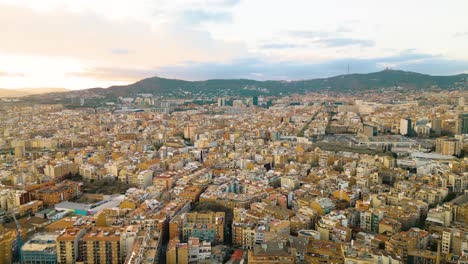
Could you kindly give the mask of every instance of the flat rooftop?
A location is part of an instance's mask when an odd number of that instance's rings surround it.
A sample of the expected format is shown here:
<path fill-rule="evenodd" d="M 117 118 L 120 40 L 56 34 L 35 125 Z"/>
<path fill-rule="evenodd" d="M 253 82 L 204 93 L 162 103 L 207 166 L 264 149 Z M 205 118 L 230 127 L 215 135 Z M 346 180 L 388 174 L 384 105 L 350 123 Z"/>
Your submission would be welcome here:
<path fill-rule="evenodd" d="M 454 159 L 454 157 L 449 155 L 444 155 L 436 153 L 429 153 L 417 152 L 413 152 L 412 154 L 411 152 L 411 157 L 414 158 L 430 159 L 443 160 L 449 160 Z"/>
<path fill-rule="evenodd" d="M 60 234 L 50 233 L 41 233 L 34 235 L 31 239 L 24 244 L 21 249 L 24 251 L 44 251 L 52 249 L 55 251 L 56 241 L 56 240 L 59 235 Z"/>

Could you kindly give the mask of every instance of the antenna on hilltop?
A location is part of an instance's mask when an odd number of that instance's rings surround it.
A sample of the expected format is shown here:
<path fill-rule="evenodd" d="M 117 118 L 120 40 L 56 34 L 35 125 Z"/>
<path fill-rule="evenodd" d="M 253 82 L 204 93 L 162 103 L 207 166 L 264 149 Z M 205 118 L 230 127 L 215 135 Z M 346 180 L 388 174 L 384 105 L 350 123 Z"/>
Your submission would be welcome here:
<path fill-rule="evenodd" d="M 350 72 L 350 66 L 348 63 L 347 68 L 347 73 L 349 76 Z"/>

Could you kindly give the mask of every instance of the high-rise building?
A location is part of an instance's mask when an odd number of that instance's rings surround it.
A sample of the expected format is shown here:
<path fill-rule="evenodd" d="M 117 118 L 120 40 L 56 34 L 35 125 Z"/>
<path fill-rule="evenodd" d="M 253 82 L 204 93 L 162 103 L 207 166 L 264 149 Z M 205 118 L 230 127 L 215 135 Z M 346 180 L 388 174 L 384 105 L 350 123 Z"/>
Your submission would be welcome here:
<path fill-rule="evenodd" d="M 458 134 L 468 134 L 468 113 L 462 113 L 464 114 L 459 114 L 456 125 L 457 129 L 456 129 Z"/>
<path fill-rule="evenodd" d="M 254 106 L 258 106 L 258 96 L 254 96 L 252 102 Z"/>
<path fill-rule="evenodd" d="M 442 123 L 441 119 L 437 117 L 433 117 L 431 121 L 431 130 L 435 137 L 436 136 L 440 136 L 441 134 L 442 127 Z"/>
<path fill-rule="evenodd" d="M 412 123 L 410 118 L 405 118 L 407 119 L 401 119 L 400 122 L 400 134 L 406 136 L 411 136 L 412 128 Z"/>
<path fill-rule="evenodd" d="M 442 239 L 441 248 L 441 252 L 444 254 L 448 254 L 450 251 L 451 245 L 451 241 L 452 233 L 449 231 L 451 230 L 444 230 L 442 233 Z"/>
<path fill-rule="evenodd" d="M 184 138 L 189 139 L 193 141 L 195 140 L 195 134 L 196 126 L 192 125 L 187 125 L 186 127 L 185 125 L 184 132 Z"/>
<path fill-rule="evenodd" d="M 429 137 L 430 135 L 431 128 L 428 126 L 415 126 L 414 130 L 415 134 L 419 137 Z"/>
<path fill-rule="evenodd" d="M 459 140 L 452 138 L 440 138 L 436 140 L 436 152 L 445 155 L 454 155 L 458 156 L 461 154 L 462 144 Z"/>
<path fill-rule="evenodd" d="M 224 98 L 218 98 L 218 102 L 217 103 L 219 107 L 222 107 L 226 105 L 226 99 Z"/>

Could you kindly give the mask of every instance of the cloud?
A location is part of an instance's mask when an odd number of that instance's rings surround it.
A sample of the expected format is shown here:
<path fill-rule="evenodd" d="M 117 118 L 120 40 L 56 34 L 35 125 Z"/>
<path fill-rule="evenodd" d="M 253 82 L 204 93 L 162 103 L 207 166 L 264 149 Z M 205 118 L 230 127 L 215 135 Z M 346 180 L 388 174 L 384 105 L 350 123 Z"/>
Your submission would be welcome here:
<path fill-rule="evenodd" d="M 352 29 L 346 26 L 339 26 L 336 30 L 336 32 L 343 33 L 348 33 L 352 32 Z"/>
<path fill-rule="evenodd" d="M 0 71 L 0 77 L 26 77 L 26 74 L 22 73 L 14 73 L 10 72 Z"/>
<path fill-rule="evenodd" d="M 309 39 L 326 38 L 336 37 L 339 36 L 344 33 L 351 33 L 352 29 L 347 26 L 345 26 L 341 25 L 331 30 L 294 30 L 286 31 L 285 33 L 290 36 L 292 37 Z"/>
<path fill-rule="evenodd" d="M 216 12 L 199 9 L 200 10 L 188 10 L 184 12 L 183 13 L 182 18 L 186 23 L 193 24 L 200 24 L 204 22 L 230 22 L 232 19 L 231 15 L 229 12 L 219 11 Z"/>
<path fill-rule="evenodd" d="M 311 38 L 328 37 L 328 36 L 332 35 L 332 32 L 324 31 L 316 31 L 298 30 L 291 30 L 293 31 L 288 31 L 287 34 L 293 37 L 304 38 Z"/>
<path fill-rule="evenodd" d="M 466 32 L 458 32 L 455 34 L 453 35 L 456 37 L 468 37 L 468 31 Z"/>
<path fill-rule="evenodd" d="M 215 0 L 215 1 L 211 3 L 219 6 L 233 6 L 237 5 L 242 1 L 238 0 Z"/>
<path fill-rule="evenodd" d="M 336 59 L 318 63 L 310 62 L 297 62 L 293 61 L 275 62 L 268 61 L 257 58 L 249 58 L 222 63 L 215 62 L 211 63 L 207 62 L 197 63 L 191 62 L 181 66 L 173 66 L 161 67 L 157 69 L 158 75 L 173 78 L 178 78 L 192 80 L 200 80 L 222 78 L 231 78 L 235 79 L 242 78 L 265 80 L 275 79 L 280 80 L 293 80 L 319 78 L 335 76 L 347 73 L 347 66 L 350 65 L 351 73 L 366 73 L 379 71 L 384 69 L 386 65 L 391 65 L 398 69 L 423 73 L 430 74 L 450 75 L 468 71 L 468 60 L 449 60 L 437 55 L 423 54 L 408 52 L 403 52 L 392 56 L 371 58 L 367 59 L 350 58 L 348 59 Z"/>
<path fill-rule="evenodd" d="M 333 48 L 351 46 L 370 47 L 375 46 L 375 42 L 373 40 L 343 37 L 346 33 L 350 33 L 353 31 L 351 29 L 345 26 L 340 26 L 335 29 L 326 31 L 327 30 L 313 31 L 315 30 L 306 31 L 288 31 L 287 33 L 290 37 L 309 40 L 322 46 Z"/>
<path fill-rule="evenodd" d="M 414 61 L 404 62 L 398 65 L 400 69 L 423 73 L 426 73 L 434 75 L 454 75 L 462 73 L 468 73 L 468 60 L 453 60 L 447 59 L 440 57 L 433 57 L 435 58 L 428 59 L 421 61 Z"/>
<path fill-rule="evenodd" d="M 394 23 L 380 16 L 393 13 L 380 14 L 368 10 L 380 10 L 382 6 L 362 4 L 372 9 L 361 8 L 355 4 L 349 4 L 353 12 L 338 10 L 335 4 L 324 4 L 321 8 L 309 9 L 310 0 L 292 5 L 270 1 L 267 7 L 259 1 L 219 0 L 147 0 L 136 3 L 129 0 L 72 1 L 50 0 L 41 3 L 25 0 L 10 1 L 0 0 L 0 21 L 1 27 L 0 56 L 27 57 L 31 63 L 22 63 L 15 59 L 7 64 L 3 58 L 0 70 L 6 71 L 10 77 L 12 72 L 25 72 L 27 78 L 7 78 L 5 73 L 1 74 L 3 83 L 16 85 L 22 80 L 28 86 L 34 85 L 86 87 L 94 79 L 108 81 L 132 81 L 157 74 L 164 76 L 189 79 L 226 78 L 296 79 L 324 77 L 345 73 L 349 63 L 353 72 L 366 72 L 377 71 L 388 65 L 407 70 L 413 70 L 427 73 L 448 74 L 466 71 L 466 61 L 445 59 L 442 55 L 420 53 L 417 49 L 395 53 L 409 45 L 423 48 L 428 52 L 439 52 L 446 56 L 468 59 L 462 41 L 442 42 L 448 36 L 467 37 L 468 33 L 463 25 L 453 23 L 452 32 L 445 31 L 452 22 L 462 17 L 464 9 L 454 6 L 453 11 L 458 12 L 442 24 L 436 23 L 432 32 L 418 31 L 419 24 L 413 24 L 413 18 Z M 44 57 L 47 63 L 39 62 L 35 57 Z M 65 60 L 52 66 L 48 61 Z M 258 20 L 258 10 L 262 10 L 262 21 Z M 440 14 L 438 7 L 433 13 Z M 390 35 L 384 32 L 395 32 Z"/>
<path fill-rule="evenodd" d="M 403 51 L 396 55 L 384 57 L 379 58 L 380 61 L 383 61 L 387 63 L 404 63 L 425 61 L 437 59 L 442 59 L 444 58 L 440 55 L 436 55 L 423 53 L 419 53 L 414 49 L 410 49 Z"/>
<path fill-rule="evenodd" d="M 307 46 L 305 45 L 289 43 L 271 43 L 269 44 L 264 44 L 260 46 L 260 48 L 265 49 L 285 49 L 302 48 Z"/>
<path fill-rule="evenodd" d="M 25 55 L 32 56 L 36 55 L 54 57 L 77 58 L 85 63 L 89 62 L 96 66 L 126 65 L 126 67 L 142 67 L 146 68 L 161 65 L 176 64 L 187 60 L 200 61 L 210 58 L 212 60 L 228 60 L 246 53 L 246 49 L 243 44 L 218 40 L 213 39 L 209 33 L 200 29 L 184 24 L 168 23 L 163 25 L 153 26 L 149 23 L 131 19 L 109 19 L 89 11 L 73 12 L 58 8 L 51 11 L 38 12 L 28 8 L 4 5 L 0 4 L 0 22 L 2 26 L 2 40 L 0 44 L 0 54 Z M 116 48 L 112 50 L 117 44 L 122 48 Z M 127 56 L 114 56 L 118 54 Z"/>
<path fill-rule="evenodd" d="M 353 46 L 370 47 L 375 45 L 375 42 L 371 40 L 362 39 L 344 38 L 325 38 L 323 39 L 319 39 L 314 41 L 314 42 L 327 47 L 336 47 Z"/>
<path fill-rule="evenodd" d="M 144 69 L 122 68 L 101 67 L 97 68 L 93 68 L 82 72 L 75 72 L 67 73 L 67 77 L 71 77 L 88 78 L 96 80 L 109 81 L 117 81 L 132 82 L 140 80 L 148 77 L 152 77 L 156 75 L 156 71 L 151 69 Z"/>
<path fill-rule="evenodd" d="M 119 55 L 124 55 L 129 54 L 130 51 L 127 49 L 112 49 L 111 52 L 112 54 Z"/>

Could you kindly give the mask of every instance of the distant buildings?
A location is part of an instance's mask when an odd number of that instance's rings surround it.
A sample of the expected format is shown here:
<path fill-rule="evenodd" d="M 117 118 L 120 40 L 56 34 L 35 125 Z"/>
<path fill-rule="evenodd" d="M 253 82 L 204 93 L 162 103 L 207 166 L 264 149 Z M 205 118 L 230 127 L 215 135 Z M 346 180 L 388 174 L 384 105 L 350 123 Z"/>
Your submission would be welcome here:
<path fill-rule="evenodd" d="M 23 263 L 110 263 L 141 264 L 164 263 L 262 263 L 354 263 L 358 264 L 449 263 L 463 263 L 468 243 L 468 194 L 468 160 L 462 156 L 468 151 L 468 138 L 457 131 L 464 128 L 465 106 L 454 104 L 467 93 L 463 90 L 403 92 L 398 88 L 347 93 L 315 92 L 277 97 L 266 93 L 261 97 L 239 97 L 222 98 L 197 95 L 197 99 L 180 99 L 158 98 L 150 94 L 137 94 L 130 98 L 119 98 L 117 104 L 91 108 L 68 108 L 58 105 L 30 105 L 0 104 L 0 264 L 17 262 L 17 227 L 10 214 L 16 214 L 24 239 L 22 249 Z M 55 234 L 56 239 L 43 234 L 42 230 Z"/>
<path fill-rule="evenodd" d="M 259 100 L 258 96 L 254 96 L 252 100 L 252 104 L 255 106 L 258 106 L 259 104 Z"/>
<path fill-rule="evenodd" d="M 400 119 L 400 124 L 399 131 L 401 135 L 407 136 L 411 136 L 412 134 L 412 123 L 410 118 Z"/>
<path fill-rule="evenodd" d="M 81 193 L 81 184 L 75 182 L 69 181 L 65 181 L 56 185 L 52 185 L 45 186 L 39 189 L 31 192 L 34 199 L 43 201 L 46 205 L 54 205 L 59 203 L 63 201 L 67 201 L 73 198 L 78 197 Z"/>
<path fill-rule="evenodd" d="M 441 135 L 442 127 L 442 122 L 440 118 L 438 117 L 433 117 L 431 121 L 431 130 L 434 135 L 435 136 L 439 136 Z"/>
<path fill-rule="evenodd" d="M 377 136 L 378 132 L 377 127 L 371 125 L 365 124 L 363 126 L 363 134 L 368 137 L 372 137 Z"/>
<path fill-rule="evenodd" d="M 224 98 L 218 98 L 217 104 L 219 107 L 223 107 L 226 106 L 226 99 Z"/>
<path fill-rule="evenodd" d="M 468 113 L 462 113 L 464 114 L 459 114 L 457 121 L 457 133 L 462 134 L 468 134 Z"/>
<path fill-rule="evenodd" d="M 438 138 L 436 141 L 436 152 L 445 155 L 452 155 L 459 156 L 461 153 L 462 148 L 462 144 L 459 140 L 452 138 Z"/>
<path fill-rule="evenodd" d="M 69 176 L 74 176 L 78 171 L 79 170 L 77 165 L 72 162 L 57 162 L 59 163 L 45 165 L 44 172 L 45 175 L 57 180 L 61 179 L 66 176 L 71 175 Z"/>

